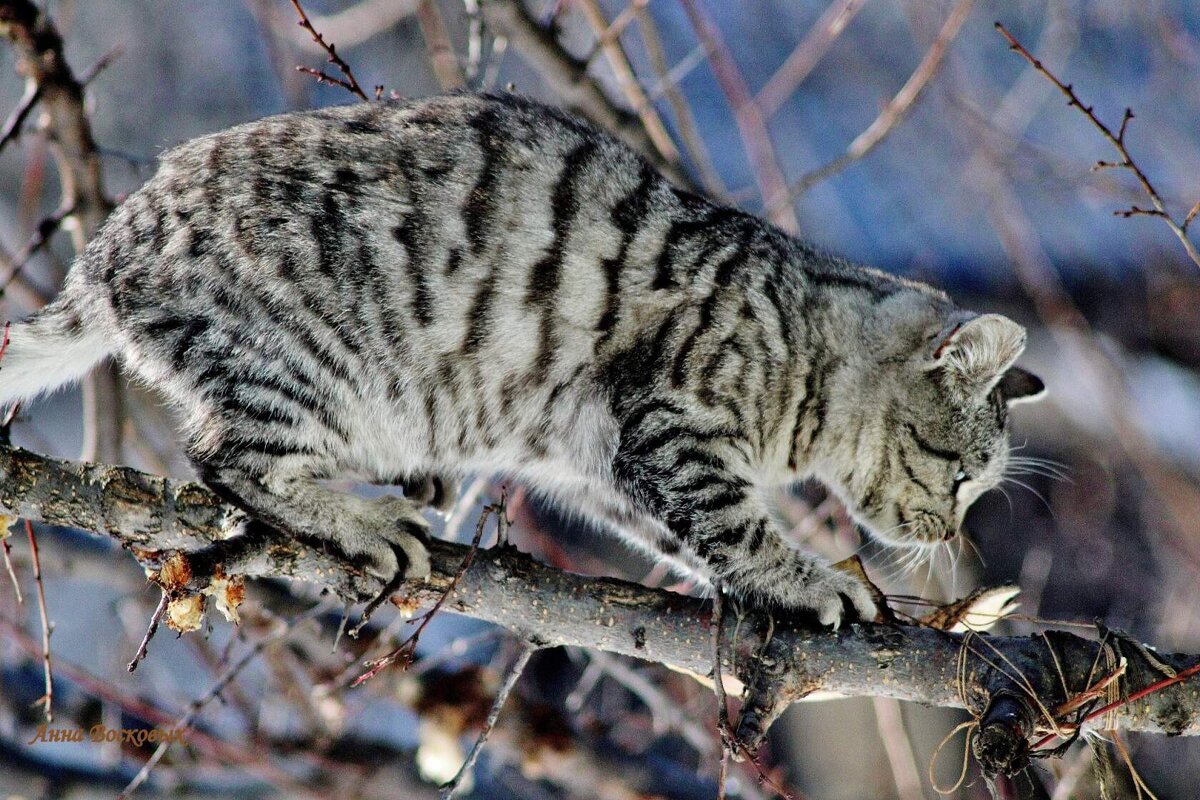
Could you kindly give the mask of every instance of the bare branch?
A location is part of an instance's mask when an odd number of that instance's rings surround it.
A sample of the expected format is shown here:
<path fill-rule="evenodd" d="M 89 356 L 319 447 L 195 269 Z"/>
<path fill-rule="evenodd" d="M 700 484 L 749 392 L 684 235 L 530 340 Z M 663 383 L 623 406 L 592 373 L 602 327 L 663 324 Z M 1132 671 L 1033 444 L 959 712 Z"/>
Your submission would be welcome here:
<path fill-rule="evenodd" d="M 419 0 L 361 0 L 356 4 L 332 14 L 309 17 L 313 27 L 323 32 L 323 36 L 346 47 L 354 47 L 392 28 L 415 12 Z M 296 31 L 294 38 L 295 44 L 313 54 L 326 52 L 324 47 L 310 37 Z"/>
<path fill-rule="evenodd" d="M 1031 739 L 1069 729 L 1076 722 L 1071 699 L 1095 687 L 1095 664 L 1125 659 L 1125 671 L 1114 679 L 1113 690 L 1128 700 L 1109 710 L 1106 721 L 1126 729 L 1200 736 L 1200 695 L 1182 678 L 1167 686 L 1164 671 L 1189 677 L 1200 656 L 1159 654 L 1116 635 L 1098 643 L 1064 631 L 1048 631 L 1035 638 L 955 634 L 920 625 L 856 624 L 835 632 L 779 623 L 774 630 L 743 620 L 737 640 L 724 643 L 722 662 L 749 690 L 738 729 L 739 739 L 754 747 L 788 704 L 819 690 L 843 694 L 879 696 L 968 709 L 981 723 L 977 733 L 992 764 L 1002 763 L 993 751 L 1028 757 Z M 170 481 L 126 468 L 59 461 L 14 448 L 0 448 L 0 504 L 14 514 L 59 525 L 104 531 L 149 564 L 173 549 L 186 555 L 197 591 L 219 568 L 227 575 L 286 576 L 352 591 L 357 577 L 352 567 L 297 541 L 248 533 L 218 542 L 227 522 L 238 516 L 200 485 Z M 508 628 L 537 647 L 569 645 L 605 650 L 671 665 L 702 675 L 713 671 L 711 638 L 698 634 L 698 626 L 713 622 L 710 602 L 617 581 L 562 573 L 504 547 L 479 552 L 444 608 Z M 435 603 L 452 584 L 468 548 L 436 540 L 431 546 L 432 575 L 428 581 L 404 584 L 402 604 Z M 1001 698 L 1020 724 L 991 713 Z"/>
<path fill-rule="evenodd" d="M 785 61 L 756 95 L 755 100 L 763 116 L 769 119 L 786 102 L 824 56 L 833 43 L 866 3 L 866 0 L 834 0 L 827 8 Z"/>
<path fill-rule="evenodd" d="M 605 18 L 596 0 L 577 0 L 576 5 L 583 13 L 598 39 L 598 45 L 606 57 L 627 100 L 659 153 L 669 162 L 679 162 L 679 153 L 665 126 L 647 97 L 635 74 L 619 38 L 619 30 L 614 36 L 612 28 Z M 624 11 L 628 19 L 633 19 L 634 4 Z M 635 0 L 635 5 L 638 1 L 644 4 L 645 0 Z"/>
<path fill-rule="evenodd" d="M 0 130 L 0 152 L 12 141 L 16 140 L 20 134 L 22 125 L 41 97 L 41 86 L 33 81 L 27 81 L 25 93 L 9 116 Z"/>
<path fill-rule="evenodd" d="M 551 31 L 544 28 L 531 16 L 520 0 L 481 0 L 481 8 L 485 22 L 494 35 L 508 39 L 527 62 L 563 100 L 571 108 L 598 125 L 613 133 L 653 162 L 668 177 L 679 186 L 688 186 L 689 182 L 676 161 L 670 159 L 658 149 L 637 116 L 615 105 L 596 80 L 587 73 L 587 64 L 565 50 Z"/>
<path fill-rule="evenodd" d="M 8 267 L 8 273 L 0 284 L 0 294 L 5 293 L 14 282 L 20 280 L 21 273 L 32 257 L 49 244 L 53 236 L 62 226 L 65 219 L 70 216 L 73 210 L 69 207 L 58 209 L 40 221 L 36 227 L 34 233 L 19 254 L 12 258 L 12 263 Z"/>
<path fill-rule="evenodd" d="M 695 0 L 680 0 L 699 39 L 705 48 L 715 75 L 733 112 L 737 126 L 748 155 L 770 220 L 789 232 L 797 232 L 799 224 L 788 198 L 786 180 L 764 119 L 726 42 L 706 10 Z"/>
<path fill-rule="evenodd" d="M 100 159 L 84 107 L 82 85 L 72 72 L 65 59 L 62 38 L 48 17 L 31 0 L 13 0 L 0 5 L 0 32 L 13 43 L 18 57 L 18 71 L 39 88 L 40 106 L 44 109 L 62 184 L 61 209 L 67 209 L 80 223 L 76 239 L 76 250 L 82 250 L 82 246 L 111 210 L 112 204 L 103 191 Z"/>
<path fill-rule="evenodd" d="M 233 679 L 266 650 L 284 639 L 295 630 L 297 625 L 304 620 L 309 619 L 326 610 L 325 606 L 317 605 L 290 621 L 276 620 L 273 631 L 264 636 L 236 662 L 230 665 L 205 694 L 193 701 L 187 712 L 174 723 L 173 728 L 177 731 L 189 731 L 205 707 L 213 700 L 220 696 Z M 162 741 L 134 777 L 118 796 L 118 800 L 125 800 L 145 782 L 171 745 L 170 739 Z"/>
<path fill-rule="evenodd" d="M 455 53 L 451 45 L 449 35 L 443 18 L 435 0 L 417 0 L 416 15 L 425 41 L 431 64 L 440 87 L 444 90 L 454 90 L 466 85 Z"/>
<path fill-rule="evenodd" d="M 53 631 L 53 626 L 49 619 L 45 598 L 43 578 L 37 541 L 30 519 L 25 519 L 25 529 L 30 547 L 32 564 L 42 631 L 42 656 L 45 692 L 41 700 L 44 716 L 47 723 L 53 721 L 53 673 L 51 657 L 50 638 Z"/>
<path fill-rule="evenodd" d="M 326 41 L 313 25 L 299 0 L 290 0 L 300 19 L 298 25 L 308 32 L 313 42 L 327 54 L 328 62 L 334 65 L 342 74 L 344 78 L 339 78 L 329 75 L 323 71 L 300 66 L 295 69 L 311 75 L 321 82 L 342 87 L 356 96 L 364 102 L 369 102 L 369 98 L 362 89 L 348 64 L 338 55 L 334 44 Z"/>
<path fill-rule="evenodd" d="M 1154 209 L 1142 209 L 1135 206 L 1130 209 L 1114 212 L 1118 216 L 1126 218 L 1134 216 L 1153 216 L 1162 218 L 1179 240 L 1193 263 L 1200 267 L 1200 252 L 1187 236 L 1187 228 L 1200 207 L 1200 201 L 1190 210 L 1182 223 L 1178 222 L 1168 211 L 1162 197 L 1127 149 L 1125 139 L 1129 122 L 1135 117 L 1132 110 L 1126 107 L 1119 129 L 1115 132 L 1096 115 L 1093 106 L 1085 105 L 1073 89 L 1073 85 L 1064 83 L 1027 50 L 1000 22 L 996 22 L 995 27 L 1008 43 L 1010 48 L 1024 59 L 1040 74 L 1053 84 L 1067 99 L 1067 106 L 1077 108 L 1114 148 L 1122 160 L 1116 163 L 1099 162 L 1098 166 L 1128 169 L 1136 178 L 1142 189 L 1152 204 Z"/>
<path fill-rule="evenodd" d="M 958 0 L 935 39 L 916 68 L 902 87 L 868 127 L 852 141 L 843 155 L 823 166 L 804 175 L 793 184 L 785 201 L 790 202 L 817 184 L 833 176 L 864 157 L 880 144 L 905 117 L 940 67 L 949 46 L 958 33 L 972 8 L 974 0 Z"/>
<path fill-rule="evenodd" d="M 18 57 L 17 70 L 40 91 L 39 107 L 43 110 L 44 125 L 58 169 L 60 196 L 57 210 L 41 224 L 25 257 L 13 260 L 5 285 L 23 286 L 18 274 L 26 257 L 45 244 L 52 233 L 69 220 L 75 224 L 68 225 L 74 251 L 78 255 L 114 207 L 104 190 L 101 159 L 84 104 L 84 85 L 72 71 L 65 58 L 63 38 L 47 15 L 30 0 L 11 0 L 0 5 L 0 32 L 12 42 Z M 122 436 L 121 391 L 111 371 L 93 372 L 84 383 L 84 452 L 106 460 L 118 458 Z M 96 67 L 101 70 L 109 57 L 105 57 Z"/>
<path fill-rule="evenodd" d="M 652 68 L 657 76 L 661 93 L 670 105 L 674 116 L 679 137 L 694 167 L 698 171 L 701 185 L 710 196 L 717 199 L 724 199 L 729 192 L 712 163 L 711 156 L 700 134 L 690 107 L 685 97 L 669 74 L 661 36 L 652 15 L 639 2 L 630 5 L 635 11 L 644 46 Z"/>
<path fill-rule="evenodd" d="M 451 800 L 458 789 L 465 775 L 469 774 L 498 719 L 499 715 L 509 696 L 519 680 L 536 648 L 523 642 L 515 659 L 508 669 L 505 679 L 498 691 L 483 727 L 466 759 L 455 776 L 444 786 L 440 795 L 440 800 Z"/>
<path fill-rule="evenodd" d="M 145 659 L 148 653 L 148 645 L 155 635 L 158 629 L 162 616 L 167 610 L 170 598 L 167 592 L 163 592 L 159 602 L 152 615 L 146 631 L 133 658 L 127 665 L 127 672 L 134 672 L 141 661 Z"/>
<path fill-rule="evenodd" d="M 6 529 L 0 532 L 0 548 L 3 552 L 3 556 L 7 573 L 15 594 L 18 605 L 23 605 L 23 596 L 21 591 L 20 584 L 15 572 L 11 557 L 11 543 L 8 541 L 9 533 Z"/>

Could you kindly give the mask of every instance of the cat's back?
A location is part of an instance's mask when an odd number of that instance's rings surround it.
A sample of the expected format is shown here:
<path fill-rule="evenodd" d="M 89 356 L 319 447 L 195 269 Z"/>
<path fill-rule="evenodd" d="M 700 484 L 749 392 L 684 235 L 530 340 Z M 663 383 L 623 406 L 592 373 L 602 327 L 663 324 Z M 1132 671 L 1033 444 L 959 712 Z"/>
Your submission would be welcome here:
<path fill-rule="evenodd" d="M 674 189 L 642 158 L 610 136 L 568 114 L 519 97 L 463 94 L 406 103 L 365 104 L 271 117 L 190 141 L 164 154 L 159 172 L 115 212 L 76 271 L 90 284 L 79 294 L 97 298 L 128 367 L 188 407 L 275 373 L 308 386 L 314 407 L 329 402 L 316 396 L 336 393 L 339 402 L 414 405 L 427 416 L 465 417 L 463 403 L 473 395 L 485 406 L 470 413 L 482 420 L 543 420 L 557 407 L 569 408 L 596 392 L 588 387 L 599 352 L 626 347 L 648 320 L 682 297 L 672 281 L 661 281 L 682 253 L 701 255 L 704 247 L 690 238 L 705 227 L 696 220 L 677 228 L 681 220 L 708 213 L 708 204 Z"/>
<path fill-rule="evenodd" d="M 622 241 L 655 225 L 673 199 L 670 187 L 645 161 L 611 136 L 564 112 L 514 95 L 456 94 L 418 101 L 363 104 L 272 116 L 190 141 L 164 153 L 157 174 L 116 210 L 90 252 L 86 270 L 95 283 L 111 288 L 117 312 L 136 312 L 156 292 L 167 296 L 228 294 L 242 288 L 255 290 L 265 303 L 296 286 L 339 296 L 351 308 L 367 296 L 398 301 L 422 328 L 434 325 L 439 308 L 461 318 L 472 298 L 471 288 L 487 282 L 500 293 L 532 303 L 577 299 L 572 309 L 597 325 L 613 310 L 603 295 L 618 288 L 614 271 L 648 263 Z"/>

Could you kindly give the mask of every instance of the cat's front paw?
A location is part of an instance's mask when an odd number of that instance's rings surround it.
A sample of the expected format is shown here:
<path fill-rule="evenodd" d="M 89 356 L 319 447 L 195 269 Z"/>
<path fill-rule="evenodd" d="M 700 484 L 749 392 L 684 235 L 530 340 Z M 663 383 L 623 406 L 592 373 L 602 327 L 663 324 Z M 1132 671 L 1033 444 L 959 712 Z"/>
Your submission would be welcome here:
<path fill-rule="evenodd" d="M 811 594 L 812 602 L 804 605 L 815 611 L 821 624 L 838 628 L 844 619 L 868 621 L 874 620 L 878 612 L 874 597 L 866 585 L 854 575 L 823 565 L 816 565 L 805 588 Z M 851 616 L 847 619 L 847 611 Z"/>
<path fill-rule="evenodd" d="M 866 585 L 852 574 L 835 569 L 823 562 L 810 562 L 797 566 L 797 573 L 792 579 L 776 580 L 760 587 L 752 593 L 769 608 L 815 615 L 820 624 L 837 628 L 845 621 L 872 621 L 878 613 L 874 597 Z"/>

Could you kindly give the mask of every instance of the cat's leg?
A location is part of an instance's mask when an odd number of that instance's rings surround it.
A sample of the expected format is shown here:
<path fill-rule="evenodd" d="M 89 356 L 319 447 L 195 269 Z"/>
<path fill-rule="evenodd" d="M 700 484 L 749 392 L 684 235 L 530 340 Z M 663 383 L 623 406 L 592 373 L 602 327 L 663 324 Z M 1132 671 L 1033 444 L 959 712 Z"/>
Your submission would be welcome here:
<path fill-rule="evenodd" d="M 590 522 L 605 527 L 635 549 L 648 554 L 671 570 L 680 579 L 696 579 L 707 585 L 711 578 L 707 567 L 694 556 L 664 524 L 636 509 L 613 491 L 603 491 L 594 487 L 586 489 L 578 488 L 564 493 L 562 500 L 570 509 L 578 512 Z"/>
<path fill-rule="evenodd" d="M 853 614 L 870 620 L 875 614 L 875 602 L 865 585 L 851 575 L 835 570 L 817 557 L 788 546 L 779 534 L 764 498 L 747 477 L 750 473 L 740 449 L 722 430 L 709 435 L 695 420 L 667 419 L 662 411 L 653 415 L 653 424 L 624 429 L 613 463 L 613 475 L 620 489 L 635 503 L 664 523 L 682 544 L 702 560 L 727 589 L 757 604 L 788 611 L 803 610 L 814 612 L 822 624 L 839 625 L 847 605 Z"/>
<path fill-rule="evenodd" d="M 250 450 L 209 454 L 193 459 L 202 481 L 223 498 L 268 525 L 315 547 L 326 547 L 359 566 L 383 586 L 397 578 L 426 578 L 431 570 L 426 544 L 429 526 L 411 500 L 391 495 L 369 500 L 330 489 L 318 483 L 318 477 L 331 473 L 314 457 L 304 454 L 279 454 Z"/>

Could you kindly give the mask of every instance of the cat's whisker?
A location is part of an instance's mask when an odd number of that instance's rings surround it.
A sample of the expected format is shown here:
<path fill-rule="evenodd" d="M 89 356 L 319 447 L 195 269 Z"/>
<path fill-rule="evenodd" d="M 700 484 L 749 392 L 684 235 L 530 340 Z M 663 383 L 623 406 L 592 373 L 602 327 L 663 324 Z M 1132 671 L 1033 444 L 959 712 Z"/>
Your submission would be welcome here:
<path fill-rule="evenodd" d="M 911 547 L 901 558 L 900 562 L 899 577 L 908 577 L 913 575 L 924 565 L 930 561 L 931 553 L 936 551 L 924 546 Z"/>
<path fill-rule="evenodd" d="M 1063 481 L 1069 483 L 1074 483 L 1070 474 L 1071 470 L 1068 465 L 1045 458 L 1031 457 L 1010 456 L 1006 470 L 1006 474 L 1010 473 L 1021 474 L 1037 474 Z"/>
<path fill-rule="evenodd" d="M 1031 493 L 1040 500 L 1053 518 L 1054 510 L 1048 501 L 1039 491 L 1029 484 L 1014 477 L 1005 477 L 1005 482 L 1010 483 L 1023 488 Z"/>
<path fill-rule="evenodd" d="M 963 547 L 970 550 L 978 560 L 981 566 L 986 567 L 986 561 L 981 551 L 971 538 L 964 533 L 959 536 Z"/>
<path fill-rule="evenodd" d="M 1005 475 L 1020 475 L 1027 476 L 1034 475 L 1048 478 L 1066 483 L 1074 483 L 1073 479 L 1064 474 L 1038 467 L 1016 466 L 1005 470 Z"/>
<path fill-rule="evenodd" d="M 995 487 L 1002 495 L 1006 501 L 1009 511 L 1010 523 L 1015 515 L 1015 508 L 1010 495 L 1005 487 L 1002 484 Z"/>
<path fill-rule="evenodd" d="M 1065 471 L 1069 471 L 1070 467 L 1067 463 L 1044 457 L 1038 456 L 1012 456 L 1010 460 L 1025 462 L 1042 464 L 1048 466 L 1054 467 Z"/>

